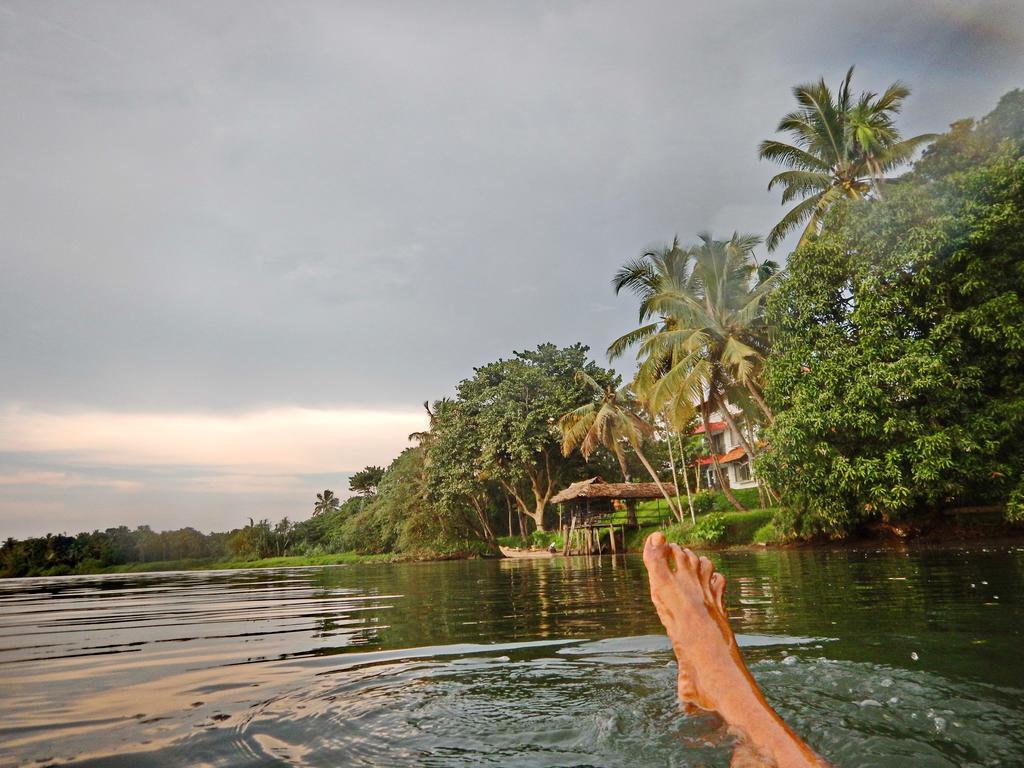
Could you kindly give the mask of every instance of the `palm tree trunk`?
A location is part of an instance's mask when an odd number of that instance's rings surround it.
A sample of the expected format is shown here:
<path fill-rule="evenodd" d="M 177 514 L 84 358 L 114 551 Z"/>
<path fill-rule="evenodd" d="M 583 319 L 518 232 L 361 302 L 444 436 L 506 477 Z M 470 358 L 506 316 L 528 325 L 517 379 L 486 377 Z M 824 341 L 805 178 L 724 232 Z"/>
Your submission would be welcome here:
<path fill-rule="evenodd" d="M 671 470 L 676 493 L 676 498 L 678 502 L 678 477 L 672 447 L 671 433 L 666 430 L 666 439 L 668 446 Z M 682 511 L 680 507 L 677 519 L 681 523 L 683 520 Z"/>
<path fill-rule="evenodd" d="M 723 492 L 729 502 L 739 511 L 746 511 L 742 504 L 739 503 L 732 491 L 722 471 L 712 438 L 710 421 L 707 405 L 701 409 L 706 438 L 709 448 L 715 473 L 718 479 Z"/>
<path fill-rule="evenodd" d="M 624 452 L 618 449 L 615 453 L 617 459 L 622 473 L 624 482 L 628 484 L 632 482 L 632 477 L 629 471 Z M 636 513 L 636 504 L 634 500 L 626 500 L 627 518 L 627 525 L 634 527 L 638 525 Z"/>
<path fill-rule="evenodd" d="M 769 424 L 774 424 L 774 417 L 773 413 L 765 401 L 762 395 L 752 381 L 747 381 L 746 386 L 751 395 L 768 420 Z"/>
<path fill-rule="evenodd" d="M 681 464 L 688 505 L 691 515 L 691 522 L 695 525 L 695 514 L 690 486 L 687 473 L 686 459 L 681 438 L 677 432 L 676 438 L 677 438 Z"/>
<path fill-rule="evenodd" d="M 670 509 L 678 519 L 680 516 L 655 471 L 638 445 L 633 447 L 636 452 L 638 457 L 653 480 L 658 486 Z"/>

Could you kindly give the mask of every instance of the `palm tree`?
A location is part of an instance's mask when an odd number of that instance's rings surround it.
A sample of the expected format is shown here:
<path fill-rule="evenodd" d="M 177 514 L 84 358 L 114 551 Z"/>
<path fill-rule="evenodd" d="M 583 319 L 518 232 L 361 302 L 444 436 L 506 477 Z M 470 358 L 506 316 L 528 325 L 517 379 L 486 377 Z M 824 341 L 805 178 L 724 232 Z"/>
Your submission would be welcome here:
<path fill-rule="evenodd" d="M 752 254 L 760 238 L 734 233 L 729 241 L 717 241 L 704 232 L 699 246 L 685 250 L 674 240 L 672 247 L 629 262 L 616 276 L 614 283 L 617 292 L 627 287 L 640 297 L 640 327 L 614 341 L 607 352 L 612 359 L 637 344 L 640 363 L 635 388 L 643 393 L 653 413 L 682 408 L 684 404 L 696 404 L 703 423 L 716 473 L 725 494 L 736 508 L 743 509 L 725 482 L 711 439 L 710 415 L 718 410 L 740 438 L 749 456 L 756 456 L 756 448 L 736 423 L 728 404 L 739 404 L 749 419 L 774 421 L 773 414 L 765 401 L 758 381 L 769 346 L 768 329 L 763 312 L 764 300 L 774 288 L 781 272 L 754 283 L 757 267 Z"/>
<path fill-rule="evenodd" d="M 437 422 L 437 411 L 443 410 L 454 403 L 450 398 L 445 397 L 435 404 L 435 410 L 431 410 L 431 405 L 429 401 L 424 401 L 423 406 L 428 416 L 428 426 L 427 430 L 414 432 L 408 435 L 408 440 L 417 442 L 421 447 L 428 448 L 432 442 L 434 437 L 432 432 Z"/>
<path fill-rule="evenodd" d="M 678 519 L 682 519 L 681 513 L 665 489 L 655 470 L 641 448 L 643 440 L 653 434 L 653 427 L 635 412 L 634 398 L 628 385 L 617 389 L 611 385 L 603 387 L 583 370 L 577 370 L 576 382 L 589 386 L 594 392 L 596 399 L 567 413 L 559 419 L 558 426 L 562 435 L 562 454 L 568 457 L 577 447 L 587 460 L 598 447 L 604 446 L 614 455 L 627 483 L 631 481 L 624 450 L 626 443 L 630 446 L 661 491 L 672 512 Z"/>
<path fill-rule="evenodd" d="M 918 148 L 935 138 L 935 134 L 924 134 L 903 140 L 894 121 L 911 89 L 898 81 L 889 86 L 881 95 L 865 91 L 855 100 L 850 90 L 851 66 L 835 95 L 821 78 L 817 83 L 797 85 L 793 90 L 799 108 L 782 118 L 776 130 L 792 135 L 793 144 L 772 140 L 763 141 L 759 148 L 759 157 L 778 162 L 789 168 L 773 177 L 769 183 L 769 190 L 780 184 L 783 188 L 782 204 L 802 198 L 769 233 L 766 245 L 773 251 L 791 230 L 806 222 L 800 242 L 819 232 L 825 215 L 841 199 L 861 199 L 873 192 L 877 194 L 884 174 L 909 161 Z"/>
<path fill-rule="evenodd" d="M 340 500 L 335 496 L 334 492 L 329 489 L 317 494 L 313 512 L 313 517 L 322 513 L 335 511 L 340 509 Z"/>

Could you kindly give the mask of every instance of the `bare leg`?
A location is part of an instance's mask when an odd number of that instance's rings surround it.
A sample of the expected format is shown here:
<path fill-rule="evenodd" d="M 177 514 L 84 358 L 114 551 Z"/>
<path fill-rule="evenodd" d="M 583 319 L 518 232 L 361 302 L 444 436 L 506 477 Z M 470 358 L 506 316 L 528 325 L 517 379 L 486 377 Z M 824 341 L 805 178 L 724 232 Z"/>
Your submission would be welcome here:
<path fill-rule="evenodd" d="M 652 599 L 673 646 L 679 668 L 678 693 L 684 708 L 690 711 L 696 708 L 718 712 L 742 743 L 733 757 L 733 765 L 773 765 L 783 768 L 821 767 L 826 765 L 782 720 L 769 705 L 747 669 L 735 640 L 724 605 L 725 577 L 715 572 L 710 560 L 667 542 L 659 531 L 648 538 L 644 550 L 644 561 L 648 570 Z"/>

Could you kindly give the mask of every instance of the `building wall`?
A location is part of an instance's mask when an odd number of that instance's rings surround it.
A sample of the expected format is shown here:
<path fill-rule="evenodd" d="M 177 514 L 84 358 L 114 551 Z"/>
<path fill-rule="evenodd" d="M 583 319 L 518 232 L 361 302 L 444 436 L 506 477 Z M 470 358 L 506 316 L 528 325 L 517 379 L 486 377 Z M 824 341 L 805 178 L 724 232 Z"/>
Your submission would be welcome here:
<path fill-rule="evenodd" d="M 756 487 L 757 483 L 752 467 L 749 468 L 748 477 L 743 480 L 741 465 L 747 462 L 735 461 L 722 466 L 723 473 L 727 474 L 731 487 L 739 489 Z M 722 442 L 722 449 L 719 453 L 726 453 L 736 447 L 743 446 L 739 436 L 728 424 L 725 430 L 720 433 Z M 709 485 L 715 482 L 714 469 L 712 465 L 704 466 L 704 485 Z M 711 421 L 725 421 L 718 411 L 711 416 Z"/>

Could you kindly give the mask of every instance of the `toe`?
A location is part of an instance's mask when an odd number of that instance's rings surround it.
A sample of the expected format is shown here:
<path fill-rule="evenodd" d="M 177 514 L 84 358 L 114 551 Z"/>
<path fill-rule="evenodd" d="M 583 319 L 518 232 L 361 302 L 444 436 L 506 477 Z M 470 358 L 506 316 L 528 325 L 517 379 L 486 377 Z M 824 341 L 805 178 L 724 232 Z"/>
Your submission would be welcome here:
<path fill-rule="evenodd" d="M 670 578 L 671 574 L 667 561 L 668 551 L 663 533 L 655 532 L 648 537 L 645 543 L 643 554 L 644 563 L 652 580 Z"/>
<path fill-rule="evenodd" d="M 714 568 L 712 562 L 707 557 L 701 556 L 698 562 L 698 571 L 700 580 L 703 585 L 709 586 L 711 577 L 714 572 Z"/>
<path fill-rule="evenodd" d="M 671 552 L 671 556 L 674 562 L 676 572 L 680 573 L 688 568 L 688 563 L 685 556 L 684 551 L 678 544 L 670 544 L 669 547 Z"/>
<path fill-rule="evenodd" d="M 725 614 L 724 596 L 726 584 L 726 578 L 720 573 L 716 572 L 711 576 L 710 586 L 712 594 L 719 609 Z"/>
<path fill-rule="evenodd" d="M 699 566 L 699 560 L 696 554 L 688 548 L 683 548 L 682 553 L 685 559 L 685 564 L 688 570 L 692 571 L 693 573 L 697 573 Z"/>

